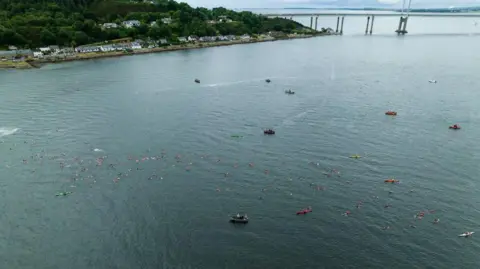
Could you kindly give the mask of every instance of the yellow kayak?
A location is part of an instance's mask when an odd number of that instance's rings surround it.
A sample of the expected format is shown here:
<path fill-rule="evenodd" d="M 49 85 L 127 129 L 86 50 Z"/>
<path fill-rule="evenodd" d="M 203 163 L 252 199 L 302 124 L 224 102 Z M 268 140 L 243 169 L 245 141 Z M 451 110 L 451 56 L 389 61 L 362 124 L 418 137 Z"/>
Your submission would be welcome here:
<path fill-rule="evenodd" d="M 350 158 L 354 158 L 357 159 L 362 157 L 359 155 L 354 155 L 350 156 Z"/>

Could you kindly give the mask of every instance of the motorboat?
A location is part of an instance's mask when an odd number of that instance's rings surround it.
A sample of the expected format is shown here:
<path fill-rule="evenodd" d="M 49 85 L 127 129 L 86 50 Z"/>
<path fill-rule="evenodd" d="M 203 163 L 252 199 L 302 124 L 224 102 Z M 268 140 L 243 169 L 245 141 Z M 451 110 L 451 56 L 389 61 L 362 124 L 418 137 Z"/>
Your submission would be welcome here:
<path fill-rule="evenodd" d="M 292 95 L 296 93 L 290 90 L 286 90 L 285 93 L 286 94 Z"/>
<path fill-rule="evenodd" d="M 464 233 L 459 235 L 459 237 L 468 237 L 474 234 L 476 232 L 466 232 Z"/>
<path fill-rule="evenodd" d="M 196 82 L 194 83 L 200 83 L 200 80 L 198 79 L 193 80 Z"/>
<path fill-rule="evenodd" d="M 272 81 L 270 79 L 266 79 L 265 81 L 266 83 L 270 83 Z"/>
<path fill-rule="evenodd" d="M 244 215 L 238 214 L 230 217 L 230 222 L 235 223 L 241 223 L 245 224 L 248 223 L 249 220 L 246 214 Z"/>
<path fill-rule="evenodd" d="M 275 133 L 275 131 L 271 129 L 266 129 L 268 130 L 264 130 L 264 134 L 267 135 L 274 135 Z"/>

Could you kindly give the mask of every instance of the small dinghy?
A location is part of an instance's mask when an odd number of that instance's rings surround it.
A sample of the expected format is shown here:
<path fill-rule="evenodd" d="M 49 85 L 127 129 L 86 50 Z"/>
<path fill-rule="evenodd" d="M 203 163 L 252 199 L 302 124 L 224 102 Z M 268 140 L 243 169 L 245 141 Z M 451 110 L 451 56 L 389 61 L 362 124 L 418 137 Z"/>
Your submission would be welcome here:
<path fill-rule="evenodd" d="M 429 83 L 437 83 L 437 81 L 435 80 L 429 80 Z"/>
<path fill-rule="evenodd" d="M 385 112 L 385 115 L 394 116 L 398 115 L 397 114 L 397 112 L 393 111 L 389 111 Z"/>
<path fill-rule="evenodd" d="M 193 80 L 196 82 L 194 83 L 200 83 L 200 80 L 198 79 Z"/>
<path fill-rule="evenodd" d="M 459 235 L 459 237 L 468 237 L 474 234 L 474 232 L 466 232 L 464 233 Z"/>
<path fill-rule="evenodd" d="M 285 93 L 285 94 L 292 95 L 296 93 L 290 90 L 286 90 Z"/>
<path fill-rule="evenodd" d="M 266 83 L 270 83 L 272 81 L 270 79 L 266 79 L 265 81 Z"/>
<path fill-rule="evenodd" d="M 230 218 L 230 222 L 235 223 L 241 223 L 245 224 L 248 223 L 249 220 L 246 214 L 244 215 L 236 214 L 238 215 L 231 216 Z"/>

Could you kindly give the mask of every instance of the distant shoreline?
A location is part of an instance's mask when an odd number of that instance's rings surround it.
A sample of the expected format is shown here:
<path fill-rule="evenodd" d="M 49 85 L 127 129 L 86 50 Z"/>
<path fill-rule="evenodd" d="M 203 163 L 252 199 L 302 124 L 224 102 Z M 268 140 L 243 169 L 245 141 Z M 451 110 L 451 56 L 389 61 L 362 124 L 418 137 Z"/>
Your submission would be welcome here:
<path fill-rule="evenodd" d="M 13 62 L 14 61 L 0 62 L 0 69 L 26 69 L 39 68 L 47 64 L 51 64 L 96 59 L 116 57 L 127 56 L 142 54 L 156 53 L 173 51 L 188 50 L 235 45 L 268 42 L 283 40 L 298 39 L 310 38 L 319 36 L 334 35 L 327 33 L 320 33 L 316 34 L 290 35 L 283 37 L 278 37 L 244 40 L 223 41 L 199 43 L 176 45 L 172 45 L 164 47 L 146 48 L 136 50 L 129 52 L 116 51 L 110 52 L 79 53 L 72 56 L 67 56 L 62 58 L 48 59 L 37 59 Z"/>

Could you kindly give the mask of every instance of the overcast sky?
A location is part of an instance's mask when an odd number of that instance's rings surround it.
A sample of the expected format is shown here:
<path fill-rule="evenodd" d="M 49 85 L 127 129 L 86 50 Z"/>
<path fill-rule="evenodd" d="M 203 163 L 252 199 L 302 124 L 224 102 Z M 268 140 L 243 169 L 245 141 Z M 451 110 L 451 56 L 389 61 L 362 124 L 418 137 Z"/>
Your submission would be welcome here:
<path fill-rule="evenodd" d="M 186 2 L 195 7 L 200 6 L 209 7 L 222 6 L 230 8 L 266 8 L 299 7 L 323 7 L 327 6 L 356 7 L 392 6 L 397 7 L 401 6 L 402 0 L 177 0 L 181 2 Z M 480 0 L 412 0 L 412 7 L 439 7 L 462 6 L 480 6 Z"/>

